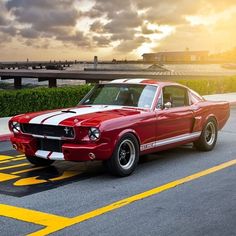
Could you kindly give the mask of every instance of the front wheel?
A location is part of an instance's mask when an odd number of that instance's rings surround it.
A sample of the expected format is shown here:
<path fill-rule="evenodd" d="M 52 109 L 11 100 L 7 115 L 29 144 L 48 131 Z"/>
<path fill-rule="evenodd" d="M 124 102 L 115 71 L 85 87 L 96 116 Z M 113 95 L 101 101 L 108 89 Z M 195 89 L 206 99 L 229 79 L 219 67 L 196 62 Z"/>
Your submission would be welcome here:
<path fill-rule="evenodd" d="M 33 156 L 26 156 L 27 160 L 32 164 L 36 166 L 47 166 L 51 165 L 54 161 L 52 160 L 40 158 Z"/>
<path fill-rule="evenodd" d="M 194 145 L 196 148 L 197 149 L 201 151 L 211 151 L 214 147 L 216 143 L 217 139 L 218 132 L 216 122 L 215 120 L 211 118 L 211 119 L 208 120 L 202 131 L 200 138 L 196 141 L 195 140 Z"/>
<path fill-rule="evenodd" d="M 139 157 L 139 145 L 137 140 L 135 136 L 131 134 L 125 134 L 120 140 L 117 144 L 112 156 L 109 160 L 106 161 L 106 165 L 111 174 L 117 175 L 123 177 L 130 175 L 135 169 L 138 163 Z"/>

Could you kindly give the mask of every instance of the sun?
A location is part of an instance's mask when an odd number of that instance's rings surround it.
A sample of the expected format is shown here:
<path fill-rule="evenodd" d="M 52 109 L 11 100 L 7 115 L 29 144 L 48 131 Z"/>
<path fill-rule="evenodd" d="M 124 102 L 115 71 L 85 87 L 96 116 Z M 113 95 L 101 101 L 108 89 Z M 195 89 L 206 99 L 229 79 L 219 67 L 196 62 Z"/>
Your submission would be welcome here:
<path fill-rule="evenodd" d="M 148 53 L 152 52 L 152 47 L 153 47 L 156 45 L 152 43 L 143 43 L 142 45 L 135 50 L 135 53 L 140 56 L 144 54 L 144 53 Z"/>

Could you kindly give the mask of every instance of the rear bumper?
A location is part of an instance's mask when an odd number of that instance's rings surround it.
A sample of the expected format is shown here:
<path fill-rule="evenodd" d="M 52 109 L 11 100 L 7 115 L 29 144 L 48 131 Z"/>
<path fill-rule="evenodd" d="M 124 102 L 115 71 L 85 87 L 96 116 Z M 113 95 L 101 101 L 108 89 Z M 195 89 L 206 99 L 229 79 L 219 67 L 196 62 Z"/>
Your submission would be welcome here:
<path fill-rule="evenodd" d="M 80 161 L 97 160 L 105 160 L 109 158 L 112 154 L 113 149 L 112 148 L 108 143 L 103 143 L 99 144 L 93 143 L 84 144 L 80 144 L 64 143 L 62 146 L 62 153 L 46 151 L 44 150 L 38 150 L 37 143 L 37 139 L 36 139 L 32 137 L 23 138 L 11 137 L 10 139 L 14 148 L 19 151 L 29 156 L 37 156 L 41 158 L 49 159 L 54 160 Z"/>

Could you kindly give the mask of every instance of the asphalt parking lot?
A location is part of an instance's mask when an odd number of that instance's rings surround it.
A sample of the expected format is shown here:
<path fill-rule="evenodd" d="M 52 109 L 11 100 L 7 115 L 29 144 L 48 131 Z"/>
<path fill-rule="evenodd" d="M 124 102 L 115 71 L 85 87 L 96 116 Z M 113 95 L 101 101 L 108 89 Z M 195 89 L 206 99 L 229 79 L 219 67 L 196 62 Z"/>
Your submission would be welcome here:
<path fill-rule="evenodd" d="M 26 161 L 24 156 L 12 150 L 9 142 L 0 143 L 0 231 L 2 236 L 15 235 L 115 235 L 227 235 L 236 235 L 236 117 L 236 109 L 232 107 L 230 119 L 225 127 L 219 133 L 217 145 L 213 151 L 205 153 L 196 151 L 189 145 L 143 157 L 134 175 L 124 178 L 113 177 L 106 172 L 100 162 L 80 163 L 58 162 L 47 168 L 34 168 Z"/>

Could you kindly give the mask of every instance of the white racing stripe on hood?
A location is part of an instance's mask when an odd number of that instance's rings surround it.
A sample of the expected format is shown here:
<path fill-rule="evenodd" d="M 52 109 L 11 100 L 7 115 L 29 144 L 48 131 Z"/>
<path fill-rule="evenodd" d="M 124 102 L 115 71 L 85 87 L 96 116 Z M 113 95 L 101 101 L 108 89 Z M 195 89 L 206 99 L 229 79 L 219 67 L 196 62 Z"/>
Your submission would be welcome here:
<path fill-rule="evenodd" d="M 56 114 L 61 114 L 61 111 L 57 111 L 55 112 L 51 112 L 41 115 L 37 116 L 29 121 L 29 123 L 38 124 L 39 124 L 45 119 L 51 116 L 58 115 Z"/>
<path fill-rule="evenodd" d="M 76 113 L 65 113 L 61 112 L 61 115 L 55 116 L 45 120 L 43 123 L 43 124 L 48 125 L 58 125 L 63 121 L 70 118 L 82 115 L 84 115 L 101 111 L 107 111 L 117 109 L 119 109 L 123 106 L 105 106 L 98 105 L 89 107 L 83 107 L 69 110 Z M 51 115 L 50 113 L 49 117 Z"/>

